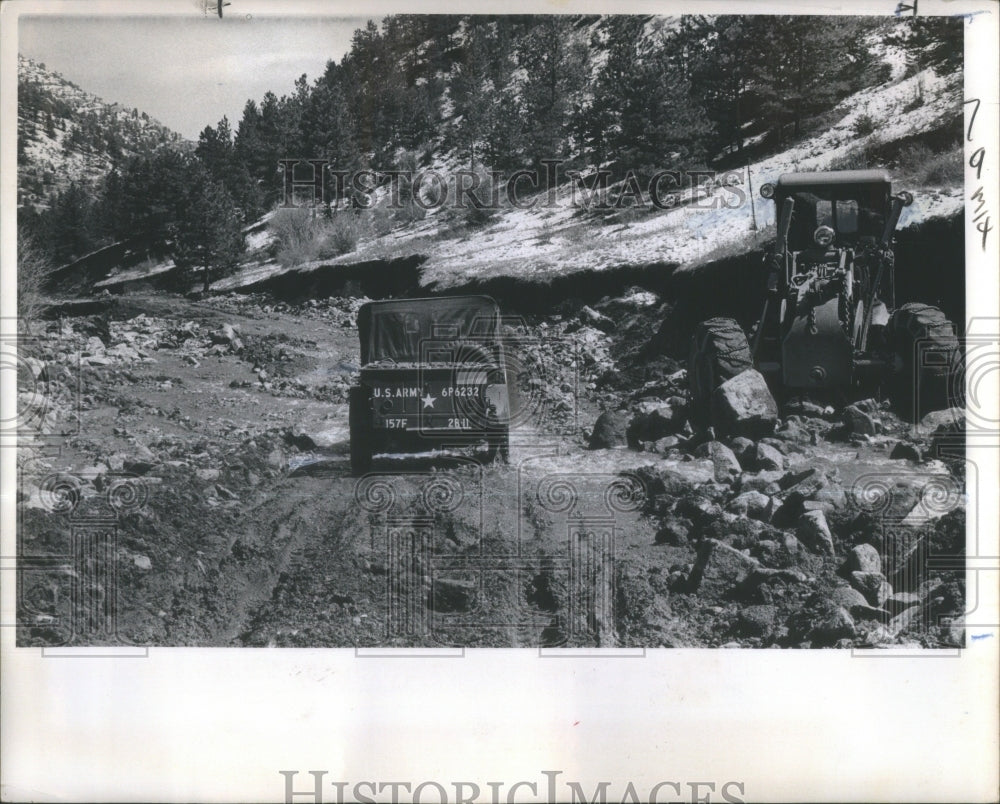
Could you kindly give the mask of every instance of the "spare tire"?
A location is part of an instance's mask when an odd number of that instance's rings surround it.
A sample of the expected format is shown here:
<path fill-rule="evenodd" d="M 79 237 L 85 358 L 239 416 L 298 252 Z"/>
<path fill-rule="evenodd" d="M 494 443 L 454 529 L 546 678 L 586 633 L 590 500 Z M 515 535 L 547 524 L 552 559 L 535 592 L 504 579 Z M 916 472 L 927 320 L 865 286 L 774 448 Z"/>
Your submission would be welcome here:
<path fill-rule="evenodd" d="M 922 303 L 909 303 L 902 306 L 891 315 L 887 331 L 888 338 L 896 356 L 896 370 L 893 378 L 891 392 L 898 414 L 911 421 L 917 421 L 930 411 L 956 406 L 964 406 L 964 391 L 962 387 L 961 354 L 955 326 L 938 308 Z"/>
<path fill-rule="evenodd" d="M 688 363 L 688 378 L 692 399 L 692 419 L 700 424 L 707 425 L 709 421 L 709 407 L 712 394 L 724 382 L 753 367 L 753 363 L 747 337 L 735 319 L 719 317 L 706 320 L 698 325 L 691 340 Z"/>

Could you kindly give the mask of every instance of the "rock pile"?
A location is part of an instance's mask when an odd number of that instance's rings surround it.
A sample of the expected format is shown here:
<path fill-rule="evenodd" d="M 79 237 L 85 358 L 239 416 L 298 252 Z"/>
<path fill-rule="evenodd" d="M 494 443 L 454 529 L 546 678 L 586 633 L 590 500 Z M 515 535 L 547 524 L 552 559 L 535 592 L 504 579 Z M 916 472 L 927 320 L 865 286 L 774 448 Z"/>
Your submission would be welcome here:
<path fill-rule="evenodd" d="M 763 377 L 751 368 L 723 383 L 713 394 L 709 425 L 690 408 L 683 370 L 653 382 L 599 416 L 589 437 L 589 449 L 627 448 L 650 454 L 652 462 L 638 471 L 649 493 L 647 512 L 657 521 L 654 542 L 669 551 L 693 551 L 693 561 L 670 565 L 668 586 L 694 612 L 711 610 L 718 619 L 719 643 L 796 646 L 950 645 L 960 628 L 936 625 L 933 618 L 960 617 L 961 578 L 936 577 L 925 566 L 914 569 L 917 556 L 925 555 L 943 512 L 928 507 L 934 485 L 948 480 L 957 489 L 962 481 L 945 462 L 928 460 L 935 438 L 953 436 L 962 417 L 931 415 L 922 427 L 911 428 L 893 415 L 887 403 L 866 398 L 837 408 L 802 398 L 790 399 L 780 410 Z M 856 449 L 863 449 L 867 475 L 874 479 L 876 490 L 863 485 L 851 460 Z M 943 513 L 964 521 L 964 509 L 958 502 Z M 948 536 L 946 550 L 960 549 L 961 536 Z"/>

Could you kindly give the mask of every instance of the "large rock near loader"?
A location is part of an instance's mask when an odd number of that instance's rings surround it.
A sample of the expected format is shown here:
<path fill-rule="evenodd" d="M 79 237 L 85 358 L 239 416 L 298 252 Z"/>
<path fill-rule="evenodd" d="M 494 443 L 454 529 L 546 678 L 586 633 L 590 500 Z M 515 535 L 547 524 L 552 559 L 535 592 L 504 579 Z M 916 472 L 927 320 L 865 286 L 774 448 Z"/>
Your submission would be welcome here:
<path fill-rule="evenodd" d="M 757 439 L 772 433 L 779 418 L 778 407 L 762 375 L 754 369 L 747 369 L 719 386 L 713 393 L 711 400 L 711 419 L 717 435 L 734 437 L 738 436 Z"/>
<path fill-rule="evenodd" d="M 590 449 L 604 449 L 626 446 L 626 431 L 628 423 L 628 414 L 623 411 L 605 411 L 600 415 L 595 423 L 588 445 Z"/>
<path fill-rule="evenodd" d="M 710 441 L 702 444 L 697 447 L 694 453 L 696 457 L 708 458 L 712 461 L 714 472 L 714 478 L 717 483 L 730 484 L 738 480 L 742 472 L 741 467 L 734 453 L 722 443 L 717 441 Z"/>
<path fill-rule="evenodd" d="M 680 397 L 674 396 L 664 402 L 658 401 L 641 402 L 639 410 L 629 423 L 626 434 L 629 446 L 636 447 L 641 442 L 654 442 L 669 435 L 680 432 L 686 420 L 687 411 L 685 401 Z"/>

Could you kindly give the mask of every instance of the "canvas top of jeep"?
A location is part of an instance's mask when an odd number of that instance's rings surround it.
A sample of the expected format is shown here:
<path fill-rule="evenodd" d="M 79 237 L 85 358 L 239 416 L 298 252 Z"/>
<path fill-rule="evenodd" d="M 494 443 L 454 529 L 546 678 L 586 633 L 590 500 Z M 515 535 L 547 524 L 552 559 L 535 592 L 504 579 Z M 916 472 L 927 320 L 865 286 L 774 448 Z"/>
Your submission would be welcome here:
<path fill-rule="evenodd" d="M 500 359 L 500 311 L 496 302 L 488 296 L 449 296 L 369 302 L 360 308 L 358 318 L 362 365 L 366 368 L 415 366 L 428 364 L 446 366 L 477 364 L 497 365 Z"/>
<path fill-rule="evenodd" d="M 783 174 L 772 189 L 776 208 L 780 210 L 785 199 L 791 197 L 796 201 L 789 234 L 792 249 L 811 248 L 815 231 L 822 225 L 832 228 L 839 242 L 862 244 L 866 242 L 873 244 L 883 231 L 891 202 L 891 180 L 887 171 L 876 169 Z"/>

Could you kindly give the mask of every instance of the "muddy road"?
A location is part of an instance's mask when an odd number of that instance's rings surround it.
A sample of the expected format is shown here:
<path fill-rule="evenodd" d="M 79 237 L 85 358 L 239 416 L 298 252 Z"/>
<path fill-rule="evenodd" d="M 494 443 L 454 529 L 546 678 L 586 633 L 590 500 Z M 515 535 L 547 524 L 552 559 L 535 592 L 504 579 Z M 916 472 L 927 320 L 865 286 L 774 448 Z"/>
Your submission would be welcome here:
<path fill-rule="evenodd" d="M 154 294 L 119 297 L 105 314 L 54 319 L 23 340 L 19 399 L 36 427 L 19 452 L 19 644 L 322 647 L 425 646 L 824 646 L 952 644 L 960 638 L 964 591 L 959 571 L 927 571 L 913 563 L 929 549 L 959 557 L 965 547 L 961 463 L 930 454 L 935 433 L 912 430 L 876 401 L 860 401 L 863 430 L 844 426 L 844 412 L 807 402 L 787 407 L 772 439 L 707 447 L 688 425 L 683 366 L 648 349 L 668 310 L 649 292 L 634 291 L 596 306 L 508 322 L 523 411 L 512 434 L 510 464 L 487 463 L 476 450 L 379 458 L 366 478 L 350 475 L 347 391 L 360 369 L 356 317 L 362 299 L 334 298 L 292 305 L 262 296 L 222 296 L 203 301 Z M 876 479 L 889 494 L 899 529 L 885 538 L 878 492 L 865 491 Z M 855 567 L 865 545 L 874 546 L 877 562 Z M 604 411 L 615 412 L 608 433 L 594 425 Z"/>

